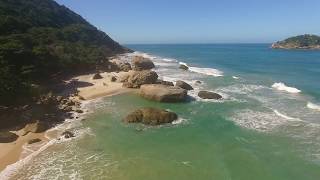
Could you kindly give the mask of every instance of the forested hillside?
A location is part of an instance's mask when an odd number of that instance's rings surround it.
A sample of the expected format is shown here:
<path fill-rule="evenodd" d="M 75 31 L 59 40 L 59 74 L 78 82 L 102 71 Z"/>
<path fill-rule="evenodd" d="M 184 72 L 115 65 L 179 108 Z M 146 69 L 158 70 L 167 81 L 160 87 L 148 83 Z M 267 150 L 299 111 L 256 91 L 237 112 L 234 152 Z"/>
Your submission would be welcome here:
<path fill-rule="evenodd" d="M 34 86 L 50 79 L 53 74 L 64 72 L 71 73 L 93 69 L 101 64 L 107 63 L 107 57 L 120 53 L 124 53 L 130 51 L 120 45 L 103 32 L 99 30 L 77 14 L 65 7 L 58 4 L 52 0 L 0 0 L 0 98 L 0 105 L 12 102 L 22 96 L 29 96 L 34 90 Z"/>

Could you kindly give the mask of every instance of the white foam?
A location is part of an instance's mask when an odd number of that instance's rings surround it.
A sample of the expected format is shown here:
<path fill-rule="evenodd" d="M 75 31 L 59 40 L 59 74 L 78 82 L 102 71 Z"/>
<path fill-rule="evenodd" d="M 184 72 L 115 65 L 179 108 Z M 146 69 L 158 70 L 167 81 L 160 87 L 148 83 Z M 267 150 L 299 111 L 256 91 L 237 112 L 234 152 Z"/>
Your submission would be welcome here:
<path fill-rule="evenodd" d="M 297 119 L 283 114 L 281 113 L 277 110 L 273 110 L 276 115 L 278 115 L 278 116 L 288 120 L 297 120 Z"/>
<path fill-rule="evenodd" d="M 282 91 L 285 91 L 291 93 L 298 93 L 302 92 L 298 89 L 293 87 L 286 86 L 284 83 L 280 82 L 278 83 L 274 83 L 272 86 L 272 88 Z"/>
<path fill-rule="evenodd" d="M 190 71 L 198 73 L 207 75 L 216 77 L 220 77 L 223 76 L 223 72 L 213 68 L 205 68 L 193 67 L 189 67 L 189 69 Z"/>
<path fill-rule="evenodd" d="M 183 118 L 179 118 L 171 123 L 174 125 L 181 124 L 182 124 L 186 122 L 187 120 Z"/>
<path fill-rule="evenodd" d="M 187 64 L 188 63 L 180 62 L 178 63 L 181 65 L 183 65 L 189 67 Z"/>
<path fill-rule="evenodd" d="M 160 60 L 162 60 L 166 62 L 177 62 L 177 60 L 168 58 L 163 58 Z"/>
<path fill-rule="evenodd" d="M 134 52 L 130 54 L 134 56 L 143 56 L 141 57 L 145 58 L 153 60 L 158 58 L 157 57 L 150 55 L 149 54 L 137 51 Z"/>
<path fill-rule="evenodd" d="M 236 76 L 232 76 L 233 79 L 238 79 L 240 78 Z"/>
<path fill-rule="evenodd" d="M 315 110 L 320 111 L 320 105 L 309 102 L 308 101 L 307 106 L 310 110 L 311 109 Z"/>

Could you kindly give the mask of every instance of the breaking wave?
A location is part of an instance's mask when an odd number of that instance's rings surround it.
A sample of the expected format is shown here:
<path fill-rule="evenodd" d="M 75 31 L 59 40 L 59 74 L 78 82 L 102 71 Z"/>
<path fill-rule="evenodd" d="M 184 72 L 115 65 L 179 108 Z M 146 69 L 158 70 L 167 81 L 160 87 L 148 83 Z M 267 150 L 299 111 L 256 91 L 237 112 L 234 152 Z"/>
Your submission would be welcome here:
<path fill-rule="evenodd" d="M 308 102 L 307 105 L 308 108 L 311 109 L 315 110 L 320 111 L 320 105 L 315 104 L 310 102 Z"/>
<path fill-rule="evenodd" d="M 276 89 L 280 91 L 285 91 L 291 93 L 299 93 L 302 91 L 294 87 L 290 87 L 285 85 L 284 83 L 280 82 L 278 83 L 274 83 L 272 86 L 272 88 Z"/>

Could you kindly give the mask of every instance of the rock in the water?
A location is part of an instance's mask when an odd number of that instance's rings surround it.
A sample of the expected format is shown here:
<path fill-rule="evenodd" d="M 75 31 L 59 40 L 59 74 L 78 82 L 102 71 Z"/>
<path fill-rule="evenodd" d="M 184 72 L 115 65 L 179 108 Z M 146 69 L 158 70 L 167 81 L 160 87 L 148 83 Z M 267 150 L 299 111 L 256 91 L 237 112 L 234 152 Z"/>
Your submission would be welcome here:
<path fill-rule="evenodd" d="M 199 97 L 203 99 L 221 99 L 222 97 L 222 96 L 216 93 L 207 91 L 200 91 L 198 94 Z"/>
<path fill-rule="evenodd" d="M 0 132 L 0 143 L 8 143 L 13 142 L 17 140 L 19 136 L 14 133 L 8 131 L 6 132 Z"/>
<path fill-rule="evenodd" d="M 132 71 L 127 80 L 127 82 L 124 82 L 123 85 L 124 87 L 131 88 L 139 88 L 141 85 L 146 84 L 153 84 L 157 82 L 157 80 L 158 76 L 156 72 L 152 71 L 145 70 L 143 71 Z"/>
<path fill-rule="evenodd" d="M 29 124 L 26 125 L 23 130 L 24 131 L 23 136 L 29 133 L 29 132 L 36 133 L 40 133 L 45 131 L 49 128 L 47 124 L 43 123 L 44 122 L 37 121 L 37 122 Z"/>
<path fill-rule="evenodd" d="M 176 81 L 176 86 L 177 86 L 184 89 L 189 90 L 193 90 L 193 87 L 187 83 L 183 81 Z"/>
<path fill-rule="evenodd" d="M 102 79 L 103 77 L 99 74 L 101 73 L 98 73 L 94 74 L 95 75 L 91 78 L 94 79 Z"/>
<path fill-rule="evenodd" d="M 188 70 L 189 68 L 189 67 L 183 64 L 182 64 L 178 67 L 183 70 Z"/>
<path fill-rule="evenodd" d="M 163 124 L 170 123 L 178 118 L 177 114 L 173 112 L 170 112 L 165 110 L 153 108 L 141 108 L 143 109 L 139 109 L 131 113 L 126 117 L 125 117 L 124 121 L 128 123 L 142 123 L 148 125 L 158 125 Z"/>
<path fill-rule="evenodd" d="M 62 133 L 62 137 L 63 136 L 66 138 L 70 138 L 75 137 L 74 133 L 73 133 L 69 131 L 66 131 Z"/>
<path fill-rule="evenodd" d="M 186 100 L 187 96 L 187 90 L 183 89 L 179 87 L 173 86 L 169 86 L 158 84 L 152 84 L 150 85 L 142 85 L 140 88 L 140 95 L 145 98 L 148 99 L 157 101 L 162 102 L 182 102 Z"/>
<path fill-rule="evenodd" d="M 202 82 L 198 80 L 195 82 L 198 84 L 202 84 Z"/>
<path fill-rule="evenodd" d="M 114 76 L 112 76 L 110 80 L 112 82 L 114 82 L 118 79 Z"/>
<path fill-rule="evenodd" d="M 174 83 L 169 81 L 159 80 L 158 80 L 156 84 L 160 84 L 170 86 L 174 86 Z"/>
<path fill-rule="evenodd" d="M 38 138 L 34 139 L 32 139 L 28 141 L 28 144 L 33 144 L 39 142 L 43 141 L 42 140 Z"/>
<path fill-rule="evenodd" d="M 134 70 L 137 71 L 145 70 L 149 70 L 155 67 L 154 63 L 149 59 L 139 56 L 135 56 L 133 59 Z"/>
<path fill-rule="evenodd" d="M 83 113 L 83 110 L 79 109 L 78 109 L 74 111 L 78 113 Z"/>

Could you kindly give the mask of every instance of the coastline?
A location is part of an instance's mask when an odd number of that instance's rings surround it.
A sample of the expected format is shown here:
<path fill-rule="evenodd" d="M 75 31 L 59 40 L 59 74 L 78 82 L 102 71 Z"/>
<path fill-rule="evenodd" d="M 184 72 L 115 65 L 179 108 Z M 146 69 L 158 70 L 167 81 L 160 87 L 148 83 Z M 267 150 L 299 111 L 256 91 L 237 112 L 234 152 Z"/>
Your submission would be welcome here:
<path fill-rule="evenodd" d="M 51 128 L 42 133 L 31 133 L 31 132 L 24 136 L 22 136 L 24 128 L 17 131 L 11 131 L 19 135 L 18 139 L 16 141 L 8 143 L 0 143 L 0 173 L 6 169 L 9 166 L 15 163 L 28 157 L 29 155 L 38 150 L 42 147 L 48 144 L 51 139 L 55 139 L 61 136 L 61 133 L 57 132 L 53 132 L 50 136 L 53 136 L 49 138 L 47 133 L 54 130 L 58 125 Z M 122 87 L 122 83 L 118 82 L 111 82 L 111 76 L 120 76 L 122 73 L 105 72 L 101 73 L 102 79 L 92 79 L 95 73 L 77 76 L 76 76 L 66 81 L 76 81 L 86 85 L 75 87 L 78 91 L 78 97 L 68 97 L 71 99 L 77 99 L 81 104 L 86 101 L 95 99 L 103 97 L 118 95 L 124 93 L 128 93 L 133 91 L 133 89 L 126 88 Z M 33 149 L 30 150 L 23 147 L 29 143 L 27 142 L 33 139 L 40 139 L 42 140 L 31 145 L 35 145 Z M 68 123 L 66 118 L 61 124 Z M 82 114 L 74 115 L 74 117 L 80 118 L 78 117 Z M 66 89 L 63 91 L 72 91 L 72 89 Z M 76 112 L 73 113 L 76 114 Z"/>

